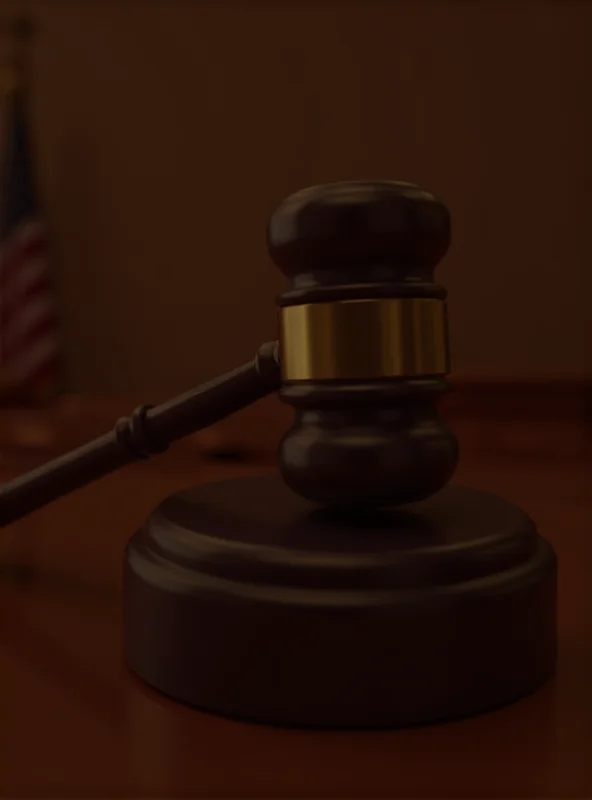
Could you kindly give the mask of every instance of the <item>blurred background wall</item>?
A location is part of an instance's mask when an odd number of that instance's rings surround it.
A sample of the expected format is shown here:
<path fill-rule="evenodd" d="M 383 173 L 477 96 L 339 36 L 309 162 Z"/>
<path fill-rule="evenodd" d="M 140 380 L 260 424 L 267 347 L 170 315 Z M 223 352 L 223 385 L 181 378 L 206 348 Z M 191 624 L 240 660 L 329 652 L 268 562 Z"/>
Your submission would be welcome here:
<path fill-rule="evenodd" d="M 29 10 L 38 28 L 31 55 L 31 113 L 43 195 L 50 228 L 66 359 L 66 389 L 74 391 L 163 393 L 180 390 L 250 357 L 260 341 L 276 336 L 275 296 L 285 284 L 265 252 L 265 220 L 285 194 L 313 183 L 354 178 L 392 178 L 416 182 L 440 196 L 452 211 L 455 240 L 438 278 L 449 288 L 454 372 L 471 376 L 579 376 L 592 374 L 591 274 L 589 259 L 591 192 L 592 3 L 533 0 L 462 2 L 419 0 L 380 2 L 135 2 L 41 0 L 23 4 L 3 3 L 2 12 Z"/>

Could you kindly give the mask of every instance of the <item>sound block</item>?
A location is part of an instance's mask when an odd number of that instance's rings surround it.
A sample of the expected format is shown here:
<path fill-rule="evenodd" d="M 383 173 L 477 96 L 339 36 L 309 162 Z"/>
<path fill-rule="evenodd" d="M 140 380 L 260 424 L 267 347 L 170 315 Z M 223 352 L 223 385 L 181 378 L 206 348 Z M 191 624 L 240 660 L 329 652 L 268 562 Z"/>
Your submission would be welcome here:
<path fill-rule="evenodd" d="M 553 674 L 556 656 L 556 560 L 552 549 L 522 510 L 494 495 L 452 484 L 429 499 L 393 510 L 357 512 L 323 510 L 298 497 L 277 477 L 253 477 L 205 485 L 166 499 L 132 538 L 125 553 L 125 658 L 131 670 L 154 688 L 176 700 L 226 716 L 279 725 L 334 728 L 407 726 L 475 714 L 513 701 L 537 688 Z"/>

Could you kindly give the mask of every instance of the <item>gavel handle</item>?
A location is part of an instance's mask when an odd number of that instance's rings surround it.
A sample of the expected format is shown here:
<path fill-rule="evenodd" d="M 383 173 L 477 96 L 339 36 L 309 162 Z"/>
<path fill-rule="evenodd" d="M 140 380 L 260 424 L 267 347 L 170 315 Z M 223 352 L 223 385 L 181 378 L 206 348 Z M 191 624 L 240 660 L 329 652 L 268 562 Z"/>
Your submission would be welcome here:
<path fill-rule="evenodd" d="M 119 419 L 112 431 L 0 487 L 0 526 L 4 526 L 77 489 L 82 487 L 131 462 L 164 452 L 173 441 L 204 428 L 245 407 L 280 388 L 280 372 L 277 342 L 271 342 L 261 346 L 254 360 L 189 392 L 158 406 L 140 406 L 127 418 Z"/>

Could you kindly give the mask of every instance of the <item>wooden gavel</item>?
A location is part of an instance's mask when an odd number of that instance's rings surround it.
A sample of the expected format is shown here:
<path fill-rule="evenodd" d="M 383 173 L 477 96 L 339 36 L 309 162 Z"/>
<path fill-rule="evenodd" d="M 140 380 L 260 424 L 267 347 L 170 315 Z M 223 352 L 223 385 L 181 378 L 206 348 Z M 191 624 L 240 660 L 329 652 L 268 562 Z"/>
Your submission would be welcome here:
<path fill-rule="evenodd" d="M 230 716 L 287 725 L 355 727 L 417 724 L 485 711 L 529 693 L 553 674 L 556 652 L 556 558 L 525 511 L 487 492 L 448 483 L 459 459 L 456 437 L 439 417 L 436 400 L 445 389 L 449 364 L 445 289 L 434 281 L 434 271 L 450 244 L 450 219 L 445 205 L 410 183 L 357 181 L 313 187 L 289 196 L 271 217 L 268 228 L 269 255 L 292 284 L 279 298 L 280 340 L 263 345 L 252 362 L 163 405 L 141 407 L 104 436 L 0 488 L 0 524 L 5 524 L 134 460 L 163 452 L 170 442 L 213 423 L 274 391 L 295 410 L 295 421 L 278 446 L 279 475 L 247 476 L 198 486 L 164 499 L 130 539 L 124 555 L 124 656 L 129 668 L 151 686 L 179 701 Z"/>
<path fill-rule="evenodd" d="M 163 452 L 175 440 L 206 427 L 274 391 L 295 408 L 295 424 L 279 444 L 279 472 L 291 489 L 311 501 L 330 506 L 393 506 L 420 500 L 441 488 L 453 475 L 458 455 L 456 438 L 437 413 L 433 399 L 446 388 L 445 376 L 449 369 L 445 289 L 432 281 L 434 269 L 450 245 L 450 220 L 446 207 L 429 194 L 407 183 L 361 183 L 328 185 L 297 194 L 280 206 L 268 224 L 269 255 L 293 284 L 280 298 L 280 342 L 263 344 L 253 361 L 161 406 L 141 406 L 128 418 L 120 419 L 110 433 L 0 488 L 0 525 L 4 525 L 132 461 Z M 375 220 L 361 232 L 355 227 L 354 204 L 339 205 L 348 191 L 363 219 Z"/>
<path fill-rule="evenodd" d="M 277 342 L 263 344 L 252 361 L 208 383 L 158 406 L 141 405 L 129 416 L 118 420 L 112 431 L 15 479 L 0 486 L 0 525 L 4 526 L 132 462 L 165 452 L 171 443 L 218 421 L 280 388 L 280 374 Z"/>

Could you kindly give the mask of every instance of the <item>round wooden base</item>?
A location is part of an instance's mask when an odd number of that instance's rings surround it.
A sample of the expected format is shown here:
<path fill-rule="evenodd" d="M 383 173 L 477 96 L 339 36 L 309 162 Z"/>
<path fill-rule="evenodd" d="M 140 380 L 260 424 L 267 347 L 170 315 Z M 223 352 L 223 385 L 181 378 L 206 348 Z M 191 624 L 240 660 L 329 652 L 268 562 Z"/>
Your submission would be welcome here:
<path fill-rule="evenodd" d="M 223 715 L 273 724 L 314 727 L 390 727 L 430 722 L 482 712 L 528 694 L 553 674 L 556 655 L 556 565 L 554 553 L 524 511 L 488 493 L 452 485 L 427 500 L 392 511 L 338 512 L 319 509 L 292 493 L 278 477 L 242 478 L 199 487 L 164 500 L 130 542 L 125 555 L 125 656 L 130 669 L 156 689 L 180 701 Z"/>

